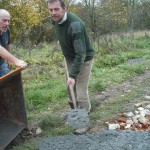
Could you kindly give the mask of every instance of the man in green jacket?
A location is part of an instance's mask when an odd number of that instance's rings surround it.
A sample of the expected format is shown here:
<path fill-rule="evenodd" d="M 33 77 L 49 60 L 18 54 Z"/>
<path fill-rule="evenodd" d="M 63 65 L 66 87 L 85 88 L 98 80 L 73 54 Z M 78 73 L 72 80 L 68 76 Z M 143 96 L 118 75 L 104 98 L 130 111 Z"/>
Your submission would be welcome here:
<path fill-rule="evenodd" d="M 88 84 L 91 71 L 94 53 L 94 50 L 91 44 L 84 24 L 80 18 L 73 14 L 66 11 L 66 8 L 63 0 L 49 0 L 47 1 L 48 5 L 49 13 L 51 17 L 53 25 L 54 25 L 57 37 L 67 64 L 67 68 L 66 73 L 68 72 L 67 81 L 67 88 L 69 85 L 73 86 L 76 99 L 78 108 L 85 108 L 90 113 L 91 105 L 88 94 Z M 72 109 L 74 107 L 72 99 L 70 95 L 70 91 L 68 90 L 69 99 L 69 103 Z"/>

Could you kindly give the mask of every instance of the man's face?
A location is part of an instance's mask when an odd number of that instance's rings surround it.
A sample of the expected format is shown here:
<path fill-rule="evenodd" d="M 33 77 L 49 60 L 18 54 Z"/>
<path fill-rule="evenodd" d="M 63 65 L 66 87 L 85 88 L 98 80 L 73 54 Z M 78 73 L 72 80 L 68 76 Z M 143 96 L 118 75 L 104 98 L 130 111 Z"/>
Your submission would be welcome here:
<path fill-rule="evenodd" d="M 50 14 L 52 20 L 57 22 L 61 21 L 66 11 L 65 7 L 64 10 L 61 6 L 60 2 L 58 1 L 56 2 L 48 3 L 49 14 Z"/>
<path fill-rule="evenodd" d="M 10 21 L 10 16 L 7 14 L 0 14 L 0 33 L 2 34 L 4 31 L 5 33 L 8 28 Z"/>

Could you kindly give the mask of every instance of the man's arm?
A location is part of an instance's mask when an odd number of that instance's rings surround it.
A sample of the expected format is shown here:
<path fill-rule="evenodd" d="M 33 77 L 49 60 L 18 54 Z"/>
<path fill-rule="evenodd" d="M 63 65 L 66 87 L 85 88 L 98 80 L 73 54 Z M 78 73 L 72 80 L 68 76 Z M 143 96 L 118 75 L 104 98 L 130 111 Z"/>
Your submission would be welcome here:
<path fill-rule="evenodd" d="M 11 48 L 10 43 L 6 48 L 8 52 L 11 52 Z"/>
<path fill-rule="evenodd" d="M 72 41 L 70 42 L 72 42 L 75 53 L 75 57 L 73 61 L 73 63 L 69 72 L 69 77 L 72 78 L 76 78 L 79 73 L 84 63 L 86 56 L 86 48 L 85 37 L 84 33 L 83 26 L 80 22 L 73 22 L 70 26 L 69 31 L 70 29 L 69 33 L 70 31 Z"/>
<path fill-rule="evenodd" d="M 13 63 L 18 66 L 25 68 L 27 65 L 27 63 L 22 60 L 19 59 L 14 56 L 10 53 L 3 47 L 0 45 L 0 56 L 9 62 Z"/>
<path fill-rule="evenodd" d="M 12 51 L 10 43 L 6 48 L 7 51 L 11 53 Z M 13 64 L 11 62 L 7 61 L 8 65 L 8 68 L 11 69 L 12 69 Z"/>

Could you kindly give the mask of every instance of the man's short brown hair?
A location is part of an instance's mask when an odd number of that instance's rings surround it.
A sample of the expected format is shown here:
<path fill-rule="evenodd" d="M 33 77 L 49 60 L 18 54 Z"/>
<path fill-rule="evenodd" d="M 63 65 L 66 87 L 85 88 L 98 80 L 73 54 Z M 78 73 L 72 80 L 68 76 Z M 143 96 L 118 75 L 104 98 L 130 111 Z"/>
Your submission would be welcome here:
<path fill-rule="evenodd" d="M 47 0 L 47 3 L 51 3 L 59 1 L 60 3 L 62 8 L 64 9 L 66 7 L 64 1 L 65 0 Z"/>

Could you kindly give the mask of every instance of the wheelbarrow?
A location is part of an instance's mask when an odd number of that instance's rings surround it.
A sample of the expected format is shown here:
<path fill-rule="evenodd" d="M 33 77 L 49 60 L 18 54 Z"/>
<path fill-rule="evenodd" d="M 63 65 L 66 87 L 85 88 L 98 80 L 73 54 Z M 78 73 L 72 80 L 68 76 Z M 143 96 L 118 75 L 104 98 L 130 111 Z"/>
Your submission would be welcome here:
<path fill-rule="evenodd" d="M 27 127 L 27 122 L 26 111 L 25 107 L 23 89 L 21 75 L 22 68 L 18 68 L 14 70 L 9 72 L 9 73 L 0 78 L 0 150 L 2 150 L 8 146 L 13 139 L 26 127 Z"/>

